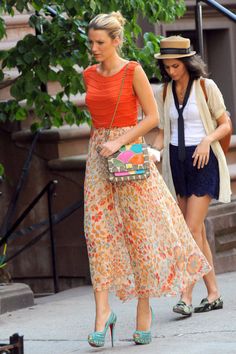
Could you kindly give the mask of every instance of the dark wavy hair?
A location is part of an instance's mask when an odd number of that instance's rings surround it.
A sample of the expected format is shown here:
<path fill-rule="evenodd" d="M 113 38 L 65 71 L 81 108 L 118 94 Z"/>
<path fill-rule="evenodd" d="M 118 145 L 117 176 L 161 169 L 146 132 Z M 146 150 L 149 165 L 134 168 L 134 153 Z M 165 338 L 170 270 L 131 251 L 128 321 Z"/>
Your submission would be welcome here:
<path fill-rule="evenodd" d="M 190 57 L 176 58 L 176 59 L 181 61 L 182 62 L 183 62 L 189 73 L 191 78 L 194 80 L 200 78 L 201 76 L 204 77 L 208 77 L 207 67 L 206 65 L 200 56 L 196 54 Z M 167 82 L 172 81 L 170 77 L 167 73 L 164 66 L 163 59 L 159 59 L 158 62 L 158 66 L 159 66 L 162 79 L 162 82 Z"/>

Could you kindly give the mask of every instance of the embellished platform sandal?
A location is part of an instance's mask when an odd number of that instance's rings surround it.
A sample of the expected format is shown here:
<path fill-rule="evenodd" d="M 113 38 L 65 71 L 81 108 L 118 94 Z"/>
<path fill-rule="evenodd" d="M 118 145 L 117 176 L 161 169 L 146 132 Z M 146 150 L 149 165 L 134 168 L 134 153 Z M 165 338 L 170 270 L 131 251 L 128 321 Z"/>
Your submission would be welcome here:
<path fill-rule="evenodd" d="M 133 339 L 135 343 L 135 344 L 140 345 L 149 344 L 152 340 L 151 330 L 147 331 L 143 331 L 137 330 L 133 333 Z M 154 319 L 154 314 L 152 308 L 151 309 L 151 325 Z"/>
<path fill-rule="evenodd" d="M 106 323 L 103 331 L 95 331 L 89 334 L 88 339 L 88 343 L 93 347 L 103 347 L 105 343 L 105 337 L 108 329 L 110 326 L 111 340 L 112 348 L 114 345 L 114 328 L 116 323 L 117 317 L 115 313 L 113 312 L 112 311 Z"/>

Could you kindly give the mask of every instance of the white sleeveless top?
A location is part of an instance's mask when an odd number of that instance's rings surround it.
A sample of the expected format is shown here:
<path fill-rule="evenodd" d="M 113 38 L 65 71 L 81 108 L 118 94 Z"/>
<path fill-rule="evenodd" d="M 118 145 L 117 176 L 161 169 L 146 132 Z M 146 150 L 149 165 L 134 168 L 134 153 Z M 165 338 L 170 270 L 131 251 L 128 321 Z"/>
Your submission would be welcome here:
<path fill-rule="evenodd" d="M 184 125 L 185 142 L 185 146 L 189 146 L 198 145 L 206 134 L 202 121 L 197 105 L 195 93 L 195 82 L 192 87 L 190 95 L 187 103 L 183 111 Z M 178 114 L 177 110 L 175 106 L 173 94 L 172 94 L 169 113 L 170 114 L 171 136 L 170 143 L 173 145 L 178 146 Z"/>

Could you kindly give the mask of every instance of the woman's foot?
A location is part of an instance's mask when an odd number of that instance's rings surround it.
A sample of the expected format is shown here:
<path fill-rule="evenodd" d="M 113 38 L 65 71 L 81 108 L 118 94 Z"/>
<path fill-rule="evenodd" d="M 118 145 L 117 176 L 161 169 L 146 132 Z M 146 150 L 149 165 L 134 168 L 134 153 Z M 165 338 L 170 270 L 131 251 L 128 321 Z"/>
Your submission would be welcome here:
<path fill-rule="evenodd" d="M 209 302 L 210 303 L 214 302 L 216 300 L 220 297 L 220 295 L 219 291 L 216 291 L 208 293 L 207 299 Z"/>
<path fill-rule="evenodd" d="M 154 316 L 151 307 L 147 309 L 138 306 L 137 313 L 137 328 L 133 335 L 133 339 L 136 344 L 148 344 L 150 343 L 152 339 L 151 330 L 151 326 Z"/>
<path fill-rule="evenodd" d="M 105 310 L 101 312 L 102 311 L 96 313 L 95 326 L 95 331 L 102 331 L 104 328 L 105 324 L 111 313 L 111 309 L 109 308 Z"/>
<path fill-rule="evenodd" d="M 218 297 L 218 298 L 211 302 L 206 298 L 202 299 L 200 305 L 194 308 L 194 312 L 197 313 L 208 312 L 212 310 L 222 309 L 223 307 L 223 300 L 221 296 Z"/>
<path fill-rule="evenodd" d="M 181 294 L 181 298 L 173 308 L 173 312 L 184 315 L 185 316 L 191 316 L 193 312 L 192 299 L 192 291 L 193 287 L 188 287 L 185 292 Z"/>
<path fill-rule="evenodd" d="M 110 327 L 111 338 L 112 348 L 114 344 L 114 328 L 116 323 L 117 317 L 114 312 L 111 312 L 106 322 L 103 326 L 102 330 L 97 330 L 89 334 L 88 338 L 88 342 L 91 346 L 96 347 L 103 347 L 105 343 L 105 338 L 108 328 Z M 100 323 L 99 326 L 100 328 Z"/>
<path fill-rule="evenodd" d="M 179 300 L 177 304 L 173 307 L 173 312 L 184 315 L 185 316 L 191 316 L 193 312 L 193 308 L 192 304 L 186 304 L 182 299 L 180 300 Z"/>

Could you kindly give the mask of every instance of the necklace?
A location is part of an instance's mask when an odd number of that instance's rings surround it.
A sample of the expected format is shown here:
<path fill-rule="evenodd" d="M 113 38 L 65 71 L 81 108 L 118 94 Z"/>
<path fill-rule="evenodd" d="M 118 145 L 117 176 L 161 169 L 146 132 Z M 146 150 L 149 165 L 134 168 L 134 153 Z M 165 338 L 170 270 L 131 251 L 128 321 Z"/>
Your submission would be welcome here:
<path fill-rule="evenodd" d="M 178 98 L 179 104 L 182 104 L 183 102 L 186 90 L 186 89 L 181 90 L 183 91 L 177 90 L 177 92 L 176 93 Z"/>
<path fill-rule="evenodd" d="M 187 87 L 187 85 L 183 87 L 176 88 L 176 91 L 178 99 L 179 102 L 182 103 L 184 99 Z"/>
<path fill-rule="evenodd" d="M 190 77 L 187 73 L 181 76 L 175 83 L 176 92 L 178 99 L 179 103 L 182 104 L 184 97 L 186 93 L 187 88 L 190 78 Z"/>

